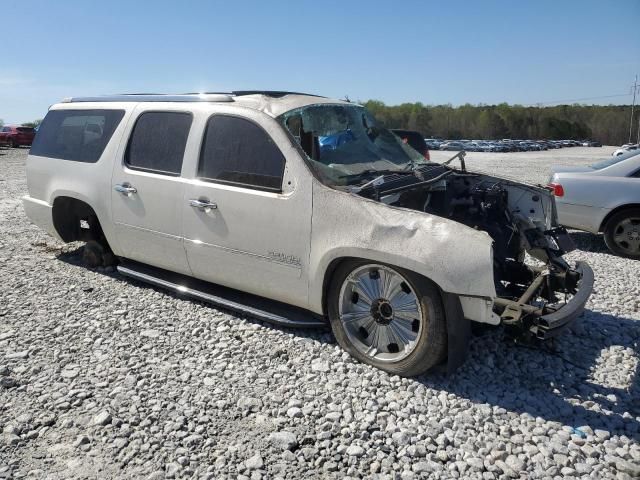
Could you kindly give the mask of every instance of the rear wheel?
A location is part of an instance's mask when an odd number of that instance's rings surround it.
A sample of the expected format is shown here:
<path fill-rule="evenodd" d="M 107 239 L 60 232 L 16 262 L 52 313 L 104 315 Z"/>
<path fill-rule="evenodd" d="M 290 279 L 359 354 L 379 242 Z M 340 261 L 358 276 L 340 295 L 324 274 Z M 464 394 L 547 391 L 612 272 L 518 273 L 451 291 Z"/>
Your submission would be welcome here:
<path fill-rule="evenodd" d="M 621 256 L 634 259 L 640 259 L 640 208 L 629 208 L 613 215 L 607 222 L 604 228 L 604 232 L 605 242 L 608 248 L 614 253 Z"/>
<path fill-rule="evenodd" d="M 337 269 L 328 293 L 328 311 L 333 332 L 340 346 L 357 359 L 393 374 L 412 376 L 421 374 L 442 361 L 446 353 L 446 322 L 441 297 L 434 284 L 420 276 L 407 271 L 386 265 L 354 260 L 345 262 Z"/>

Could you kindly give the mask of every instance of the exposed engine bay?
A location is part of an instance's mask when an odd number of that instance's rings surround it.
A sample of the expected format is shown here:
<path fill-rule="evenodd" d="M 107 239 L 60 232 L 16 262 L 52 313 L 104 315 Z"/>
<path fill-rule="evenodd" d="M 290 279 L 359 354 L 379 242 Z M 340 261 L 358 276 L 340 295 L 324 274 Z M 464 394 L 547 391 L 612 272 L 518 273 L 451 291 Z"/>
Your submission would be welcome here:
<path fill-rule="evenodd" d="M 553 336 L 574 318 L 567 319 L 566 311 L 561 315 L 554 315 L 577 294 L 586 268 L 591 276 L 587 281 L 592 283 L 592 274 L 589 268 L 580 264 L 573 269 L 561 256 L 575 248 L 565 228 L 557 226 L 554 200 L 549 191 L 542 187 L 538 187 L 479 173 L 466 172 L 462 156 L 462 170 L 439 164 L 424 164 L 414 169 L 413 174 L 389 173 L 351 188 L 352 192 L 395 206 L 421 211 L 456 221 L 472 228 L 487 232 L 493 240 L 494 279 L 497 296 L 493 310 L 501 317 L 502 323 L 511 327 L 514 331 L 542 339 Z M 573 303 L 584 303 L 580 298 Z"/>

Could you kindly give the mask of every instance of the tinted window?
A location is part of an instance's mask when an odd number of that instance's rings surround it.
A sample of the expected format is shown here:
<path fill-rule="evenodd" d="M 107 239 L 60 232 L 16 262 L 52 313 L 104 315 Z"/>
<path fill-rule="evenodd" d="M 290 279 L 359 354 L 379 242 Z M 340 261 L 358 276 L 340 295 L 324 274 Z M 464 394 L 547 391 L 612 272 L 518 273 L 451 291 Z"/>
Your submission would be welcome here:
<path fill-rule="evenodd" d="M 126 162 L 131 168 L 173 175 L 180 175 L 184 153 L 192 118 L 191 114 L 178 112 L 147 112 L 140 115 L 137 120 L 131 135 L 126 155 Z"/>
<path fill-rule="evenodd" d="M 11 128 L 9 127 L 3 127 L 2 132 L 11 132 Z"/>
<path fill-rule="evenodd" d="M 215 115 L 209 119 L 206 130 L 201 153 L 198 171 L 198 177 L 226 183 L 236 184 L 269 190 L 280 191 L 285 162 L 284 156 L 268 134 L 261 127 L 250 121 L 242 118 L 222 115 Z"/>
<path fill-rule="evenodd" d="M 98 161 L 116 128 L 125 114 L 123 110 L 53 110 L 48 112 L 40 126 L 30 151 L 30 155 L 35 155 L 60 159 L 92 163 Z"/>
<path fill-rule="evenodd" d="M 34 132 L 34 128 L 30 127 L 17 127 L 17 131 L 24 133 L 32 133 Z"/>

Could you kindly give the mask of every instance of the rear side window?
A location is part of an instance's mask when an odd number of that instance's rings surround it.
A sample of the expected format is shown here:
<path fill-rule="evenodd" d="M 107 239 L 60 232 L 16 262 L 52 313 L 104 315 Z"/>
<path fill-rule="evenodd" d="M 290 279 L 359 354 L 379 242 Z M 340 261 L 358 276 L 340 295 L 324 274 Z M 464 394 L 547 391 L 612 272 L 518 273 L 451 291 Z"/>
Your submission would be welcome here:
<path fill-rule="evenodd" d="M 203 179 L 271 191 L 280 191 L 284 172 L 285 158 L 268 133 L 252 121 L 238 117 L 223 115 L 215 115 L 208 120 L 201 151 L 198 170 L 198 176 Z"/>
<path fill-rule="evenodd" d="M 138 117 L 130 138 L 125 158 L 125 162 L 130 168 L 175 176 L 180 175 L 186 144 L 192 120 L 191 114 L 180 112 L 145 112 Z"/>
<path fill-rule="evenodd" d="M 17 127 L 17 131 L 23 133 L 32 133 L 34 132 L 34 128 L 30 127 Z"/>
<path fill-rule="evenodd" d="M 124 110 L 52 110 L 47 113 L 32 144 L 30 154 L 39 156 L 90 163 L 94 163 L 98 161 L 114 132 L 124 115 Z"/>

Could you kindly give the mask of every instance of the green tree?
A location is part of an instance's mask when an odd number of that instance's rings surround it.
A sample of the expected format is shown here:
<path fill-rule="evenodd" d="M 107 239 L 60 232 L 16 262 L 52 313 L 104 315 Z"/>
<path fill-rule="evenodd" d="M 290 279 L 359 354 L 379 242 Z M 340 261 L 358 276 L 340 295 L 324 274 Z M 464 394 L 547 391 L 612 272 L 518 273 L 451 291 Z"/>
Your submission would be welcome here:
<path fill-rule="evenodd" d="M 29 122 L 22 123 L 22 126 L 35 128 L 36 127 L 40 125 L 42 121 L 42 119 L 36 119 L 36 120 Z"/>
<path fill-rule="evenodd" d="M 628 135 L 628 121 L 630 113 L 630 106 L 612 106 L 562 105 L 542 107 L 502 104 L 494 105 L 475 105 L 467 104 L 456 107 L 449 105 L 425 105 L 421 103 L 406 103 L 399 105 L 387 105 L 377 100 L 370 100 L 363 103 L 382 124 L 389 128 L 404 128 L 418 131 L 426 137 L 454 139 L 469 138 L 498 139 L 507 137 L 515 139 L 581 139 L 590 138 L 611 145 L 624 143 Z"/>

